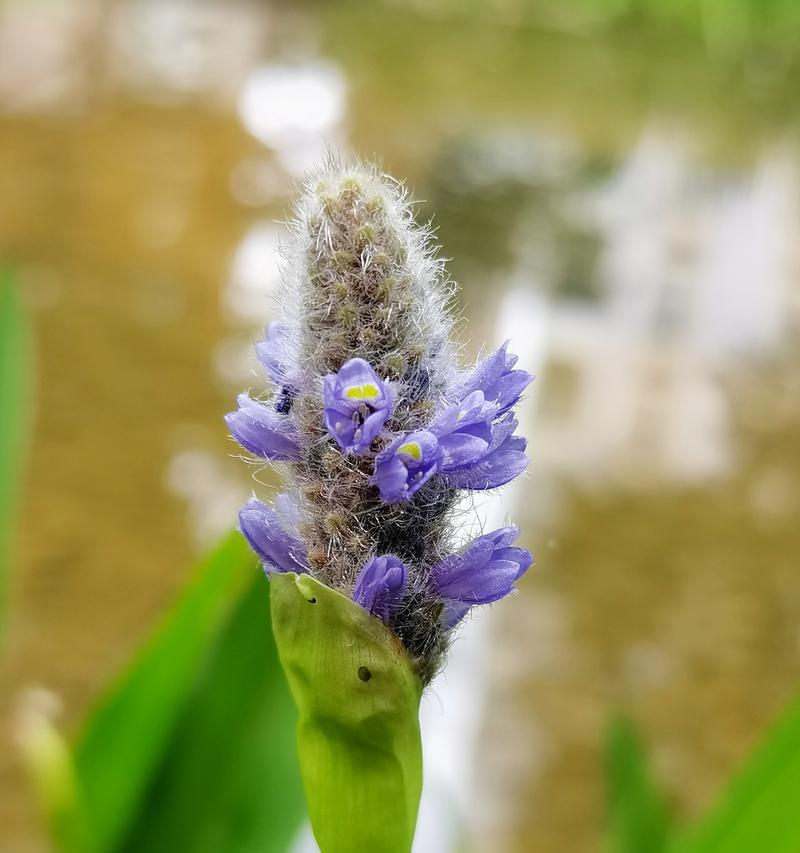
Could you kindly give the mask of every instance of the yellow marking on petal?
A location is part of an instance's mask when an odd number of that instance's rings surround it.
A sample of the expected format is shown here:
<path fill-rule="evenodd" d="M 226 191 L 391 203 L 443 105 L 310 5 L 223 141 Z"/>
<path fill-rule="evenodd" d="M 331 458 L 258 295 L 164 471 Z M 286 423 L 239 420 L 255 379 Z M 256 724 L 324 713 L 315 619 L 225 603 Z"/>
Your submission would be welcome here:
<path fill-rule="evenodd" d="M 422 450 L 420 444 L 417 442 L 411 441 L 413 442 L 407 442 L 401 445 L 397 449 L 397 453 L 404 453 L 408 455 L 417 462 L 420 462 L 422 458 Z"/>
<path fill-rule="evenodd" d="M 344 391 L 345 398 L 352 400 L 359 400 L 374 399 L 380 395 L 379 388 L 373 383 L 367 383 L 348 387 Z"/>

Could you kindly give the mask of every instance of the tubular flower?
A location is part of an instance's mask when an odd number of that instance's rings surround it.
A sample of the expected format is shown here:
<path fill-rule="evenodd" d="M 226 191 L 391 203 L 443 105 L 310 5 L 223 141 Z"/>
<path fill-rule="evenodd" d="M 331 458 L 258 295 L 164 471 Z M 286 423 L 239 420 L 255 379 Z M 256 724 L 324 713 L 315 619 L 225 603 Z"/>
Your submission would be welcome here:
<path fill-rule="evenodd" d="M 380 379 L 366 360 L 359 358 L 352 358 L 347 361 L 336 374 L 329 374 L 325 377 L 323 389 L 324 419 L 327 430 L 345 453 L 359 453 L 369 450 L 371 443 L 380 432 L 391 413 L 392 397 L 388 384 Z"/>
<path fill-rule="evenodd" d="M 518 424 L 512 415 L 508 414 L 492 425 L 492 438 L 484 452 L 478 457 L 470 460 L 464 464 L 449 467 L 446 471 L 445 480 L 451 485 L 457 488 L 476 490 L 492 489 L 506 484 L 520 474 L 527 467 L 528 461 L 525 451 L 527 442 L 523 437 L 512 435 Z"/>
<path fill-rule="evenodd" d="M 385 504 L 409 500 L 434 474 L 441 473 L 446 483 L 455 488 L 482 490 L 498 487 L 508 482 L 524 470 L 528 461 L 525 451 L 525 439 L 511 435 L 518 424 L 512 414 L 506 413 L 497 418 L 500 404 L 485 401 L 483 391 L 475 390 L 460 403 L 446 408 L 428 430 L 414 432 L 398 438 L 377 458 L 373 479 Z"/>
<path fill-rule="evenodd" d="M 532 375 L 526 371 L 514 368 L 518 357 L 507 352 L 509 341 L 505 341 L 499 349 L 479 362 L 473 370 L 454 390 L 452 396 L 456 399 L 461 399 L 478 390 L 483 392 L 485 399 L 498 404 L 498 414 L 503 414 L 518 402 L 523 392 L 533 379 Z"/>
<path fill-rule="evenodd" d="M 287 324 L 278 320 L 273 320 L 266 328 L 264 340 L 257 343 L 255 348 L 257 357 L 264 368 L 270 380 L 279 387 L 286 383 L 288 378 L 287 360 L 289 356 L 288 348 L 289 344 L 289 328 Z"/>
<path fill-rule="evenodd" d="M 356 581 L 352 600 L 387 624 L 400 603 L 407 583 L 407 571 L 403 562 L 393 554 L 371 558 L 363 567 Z"/>
<path fill-rule="evenodd" d="M 265 334 L 265 339 L 256 344 L 256 355 L 262 365 L 275 388 L 274 409 L 280 414 L 286 414 L 290 411 L 296 392 L 297 380 L 291 376 L 289 366 L 292 357 L 290 328 L 286 323 L 276 320 L 268 325 Z"/>
<path fill-rule="evenodd" d="M 385 503 L 393 503 L 408 500 L 440 469 L 442 453 L 437 437 L 431 431 L 421 430 L 397 437 L 392 443 L 376 460 L 374 474 L 372 480 L 379 490 L 381 498 Z"/>
<path fill-rule="evenodd" d="M 307 548 L 294 533 L 287 530 L 276 512 L 254 497 L 239 512 L 239 522 L 240 530 L 260 559 L 267 574 L 271 571 L 304 573 L 308 571 Z"/>
<path fill-rule="evenodd" d="M 233 437 L 247 450 L 256 455 L 272 461 L 288 461 L 300 458 L 300 438 L 295 425 L 273 409 L 252 399 L 246 394 L 240 394 L 237 401 L 239 406 L 237 411 L 229 413 L 225 419 Z"/>
<path fill-rule="evenodd" d="M 450 555 L 433 566 L 430 575 L 430 583 L 433 590 L 444 602 L 443 618 L 446 626 L 452 629 L 472 605 L 492 603 L 512 592 L 514 582 L 520 578 L 534 561 L 528 550 L 511 546 L 520 533 L 517 527 L 505 527 L 477 538 L 460 554 Z"/>

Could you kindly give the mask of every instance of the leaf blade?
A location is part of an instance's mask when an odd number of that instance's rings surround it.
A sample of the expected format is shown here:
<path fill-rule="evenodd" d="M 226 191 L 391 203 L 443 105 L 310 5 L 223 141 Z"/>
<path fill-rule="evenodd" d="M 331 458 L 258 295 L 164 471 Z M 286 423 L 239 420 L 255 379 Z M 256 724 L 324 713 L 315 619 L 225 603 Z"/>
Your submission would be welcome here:
<path fill-rule="evenodd" d="M 255 573 L 255 561 L 239 534 L 230 534 L 199 568 L 186 591 L 130 666 L 103 696 L 87 720 L 75 745 L 75 764 L 93 840 L 98 852 L 114 850 L 121 842 L 139 806 L 193 687 L 196 675 L 208 648 Z"/>
<path fill-rule="evenodd" d="M 0 270 L 0 634 L 5 623 L 11 532 L 18 496 L 19 481 L 28 431 L 30 396 L 28 388 L 30 343 L 28 326 L 17 288 L 11 270 Z"/>
<path fill-rule="evenodd" d="M 606 759 L 606 769 L 608 801 L 609 850 L 613 853 L 661 853 L 666 849 L 670 831 L 666 810 L 660 795 L 648 773 L 643 747 L 632 722 L 626 718 L 618 718 L 612 722 L 607 736 Z"/>
<path fill-rule="evenodd" d="M 349 599 L 306 575 L 272 574 L 271 578 L 273 626 L 280 658 L 299 711 L 298 738 L 300 763 L 311 823 L 320 848 L 328 853 L 363 850 L 373 853 L 408 853 L 412 845 L 422 783 L 422 756 L 418 714 L 422 685 L 399 639 L 380 622 Z"/>
<path fill-rule="evenodd" d="M 172 853 L 183 848 L 198 853 L 284 853 L 295 834 L 305 810 L 294 735 L 296 713 L 275 648 L 270 619 L 269 586 L 260 571 L 227 623 L 194 690 L 142 808 L 122 847 L 122 852 Z"/>
<path fill-rule="evenodd" d="M 800 801 L 800 698 L 790 705 L 773 725 L 709 814 L 670 848 L 670 853 L 752 853 L 755 849 L 760 853 L 793 853 L 800 848 L 800 822 L 796 818 Z"/>

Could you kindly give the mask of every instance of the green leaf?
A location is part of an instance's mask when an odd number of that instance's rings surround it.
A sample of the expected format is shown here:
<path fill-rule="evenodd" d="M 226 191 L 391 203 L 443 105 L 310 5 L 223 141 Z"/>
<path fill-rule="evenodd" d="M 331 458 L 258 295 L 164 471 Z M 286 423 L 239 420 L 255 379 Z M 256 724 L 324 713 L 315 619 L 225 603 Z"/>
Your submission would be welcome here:
<path fill-rule="evenodd" d="M 94 849 L 100 853 L 118 849 L 137 814 L 155 773 L 161 765 L 179 721 L 195 688 L 198 674 L 207 663 L 208 651 L 257 573 L 255 560 L 239 534 L 231 534 L 200 568 L 195 578 L 156 633 L 112 689 L 104 696 L 84 727 L 75 749 L 75 766 L 81 788 Z"/>
<path fill-rule="evenodd" d="M 29 393 L 28 380 L 29 335 L 25 316 L 11 272 L 0 270 L 0 632 L 4 624 L 11 531 L 17 499 L 18 482 L 28 426 Z"/>
<path fill-rule="evenodd" d="M 665 809 L 660 796 L 648 773 L 642 745 L 631 721 L 621 718 L 612 723 L 608 733 L 606 762 L 607 770 L 609 849 L 611 853 L 660 853 L 666 849 L 669 831 Z"/>
<path fill-rule="evenodd" d="M 199 853 L 281 853 L 287 849 L 305 812 L 294 737 L 296 714 L 277 654 L 271 628 L 268 583 L 259 571 L 216 644 L 192 694 L 146 800 L 122 848 L 131 853 L 172 853 L 183 850 Z"/>
<path fill-rule="evenodd" d="M 422 687 L 400 640 L 377 619 L 346 597 L 306 575 L 272 574 L 271 591 L 273 627 L 281 660 L 299 711 L 298 738 L 300 765 L 312 827 L 322 853 L 408 853 L 413 840 L 422 782 L 422 756 L 418 716 Z"/>
<path fill-rule="evenodd" d="M 671 853 L 796 853 L 800 848 L 800 716 L 800 700 L 796 700 L 767 734 L 760 745 L 708 816 L 671 849 Z"/>

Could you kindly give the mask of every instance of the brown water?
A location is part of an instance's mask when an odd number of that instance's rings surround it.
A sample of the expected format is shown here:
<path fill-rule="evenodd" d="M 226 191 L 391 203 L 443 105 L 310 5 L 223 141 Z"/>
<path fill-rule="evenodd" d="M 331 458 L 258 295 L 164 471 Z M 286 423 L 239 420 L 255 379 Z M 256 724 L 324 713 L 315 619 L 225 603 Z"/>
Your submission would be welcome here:
<path fill-rule="evenodd" d="M 0 254 L 18 269 L 37 335 L 37 420 L 27 475 L 0 689 L 3 745 L 0 751 L 0 847 L 12 851 L 39 849 L 41 837 L 10 737 L 14 713 L 24 691 L 42 686 L 59 698 L 68 728 L 136 646 L 180 586 L 196 553 L 230 524 L 236 507 L 255 485 L 232 453 L 221 420 L 239 388 L 259 382 L 248 346 L 274 312 L 275 248 L 295 180 L 331 146 L 379 156 L 425 200 L 420 214 L 437 213 L 441 242 L 463 287 L 459 308 L 473 324 L 472 347 L 491 332 L 509 294 L 533 300 L 517 323 L 537 344 L 537 390 L 528 411 L 534 462 L 516 514 L 539 563 L 497 621 L 481 769 L 482 793 L 471 832 L 478 850 L 568 853 L 598 848 L 603 806 L 599 748 L 609 714 L 626 707 L 644 728 L 657 774 L 682 815 L 700 812 L 794 689 L 800 674 L 799 585 L 800 442 L 797 119 L 795 60 L 780 56 L 708 57 L 699 44 L 528 30 L 501 23 L 404 13 L 396 5 L 138 2 L 7 4 L 0 11 Z"/>

